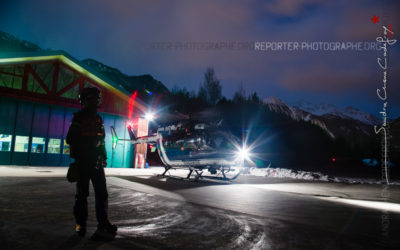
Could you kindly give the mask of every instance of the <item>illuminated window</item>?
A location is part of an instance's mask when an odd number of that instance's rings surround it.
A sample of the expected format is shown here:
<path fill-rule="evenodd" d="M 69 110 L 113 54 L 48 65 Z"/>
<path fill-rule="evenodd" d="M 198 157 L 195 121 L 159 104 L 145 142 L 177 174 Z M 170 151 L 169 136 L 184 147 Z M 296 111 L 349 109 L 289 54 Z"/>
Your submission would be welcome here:
<path fill-rule="evenodd" d="M 46 151 L 50 154 L 59 154 L 60 152 L 61 139 L 57 139 L 51 138 L 49 140 L 48 147 L 48 151 Z"/>
<path fill-rule="evenodd" d="M 42 137 L 33 137 L 32 140 L 31 152 L 34 153 L 44 153 L 45 145 L 45 143 L 46 139 Z"/>
<path fill-rule="evenodd" d="M 68 154 L 69 156 L 70 152 L 70 147 L 68 143 L 67 145 L 65 138 L 64 141 L 63 154 Z"/>
<path fill-rule="evenodd" d="M 10 151 L 11 147 L 11 145 L 12 135 L 6 134 L 0 134 L 0 151 Z"/>
<path fill-rule="evenodd" d="M 17 152 L 28 152 L 29 138 L 28 136 L 16 136 L 15 143 L 14 151 Z"/>

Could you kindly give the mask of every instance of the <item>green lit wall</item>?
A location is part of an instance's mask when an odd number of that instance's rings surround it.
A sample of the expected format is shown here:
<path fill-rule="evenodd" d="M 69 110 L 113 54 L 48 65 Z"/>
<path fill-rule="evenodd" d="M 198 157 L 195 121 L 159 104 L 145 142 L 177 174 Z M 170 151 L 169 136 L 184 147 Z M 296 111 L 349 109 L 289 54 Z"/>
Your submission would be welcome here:
<path fill-rule="evenodd" d="M 71 121 L 73 112 L 77 112 L 77 109 L 59 106 L 43 104 L 3 97 L 0 97 L 0 165 L 20 165 L 43 166 L 66 166 L 70 163 L 69 150 L 68 145 L 64 145 L 64 141 Z M 126 118 L 116 115 L 100 113 L 104 122 L 106 133 L 106 145 L 108 161 L 107 167 L 126 168 L 132 166 L 131 146 L 129 142 L 119 142 L 116 148 L 112 150 L 112 142 L 110 126 L 114 126 L 119 137 L 124 138 L 128 137 L 126 129 Z"/>

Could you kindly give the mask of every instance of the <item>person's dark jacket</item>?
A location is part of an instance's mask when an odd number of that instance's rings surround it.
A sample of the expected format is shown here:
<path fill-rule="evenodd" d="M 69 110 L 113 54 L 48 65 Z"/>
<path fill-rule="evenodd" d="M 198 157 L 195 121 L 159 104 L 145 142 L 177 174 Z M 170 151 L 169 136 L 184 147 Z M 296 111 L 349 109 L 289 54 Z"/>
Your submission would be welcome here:
<path fill-rule="evenodd" d="M 78 112 L 74 114 L 67 136 L 67 142 L 70 146 L 70 156 L 78 162 L 85 163 L 95 163 L 101 160 L 105 161 L 107 157 L 105 147 L 105 134 L 103 122 L 101 117 L 95 112 L 90 112 L 84 109 L 83 109 Z"/>

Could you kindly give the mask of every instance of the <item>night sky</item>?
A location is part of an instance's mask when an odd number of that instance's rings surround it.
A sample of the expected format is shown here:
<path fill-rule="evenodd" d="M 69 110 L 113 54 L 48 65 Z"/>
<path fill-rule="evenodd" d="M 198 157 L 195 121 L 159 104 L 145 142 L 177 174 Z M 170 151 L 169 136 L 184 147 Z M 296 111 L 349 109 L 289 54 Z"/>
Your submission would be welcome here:
<path fill-rule="evenodd" d="M 354 106 L 379 117 L 383 102 L 376 96 L 376 89 L 382 87 L 383 72 L 377 63 L 377 57 L 383 57 L 383 51 L 371 50 L 312 51 L 308 50 L 262 51 L 252 48 L 256 42 L 349 42 L 374 42 L 378 36 L 383 36 L 382 24 L 392 24 L 395 40 L 399 33 L 400 21 L 398 13 L 400 1 L 296 0 L 263 1 L 259 0 L 238 1 L 234 0 L 173 0 L 169 1 L 155 0 L 140 1 L 132 0 L 61 1 L 39 0 L 3 0 L 0 4 L 0 29 L 21 39 L 33 42 L 45 49 L 63 50 L 80 60 L 92 58 L 130 75 L 150 74 L 170 88 L 174 86 L 185 87 L 189 90 L 197 90 L 207 67 L 213 67 L 223 87 L 223 95 L 231 98 L 241 82 L 248 94 L 256 91 L 261 98 L 276 96 L 289 103 L 304 100 L 314 103 L 330 103 L 339 107 Z M 400 117 L 400 42 L 388 47 L 388 112 L 393 117 Z M 374 15 L 379 16 L 379 23 L 373 23 L 371 19 Z M 215 44 L 223 45 L 229 43 L 231 47 L 216 47 Z"/>

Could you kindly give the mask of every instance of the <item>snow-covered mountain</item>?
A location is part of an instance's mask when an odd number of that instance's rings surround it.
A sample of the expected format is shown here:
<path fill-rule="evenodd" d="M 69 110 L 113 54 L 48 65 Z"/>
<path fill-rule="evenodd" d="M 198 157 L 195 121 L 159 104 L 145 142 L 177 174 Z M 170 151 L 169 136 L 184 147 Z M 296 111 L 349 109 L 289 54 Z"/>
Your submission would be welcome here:
<path fill-rule="evenodd" d="M 294 120 L 299 121 L 301 120 L 306 121 L 310 121 L 311 123 L 320 127 L 328 133 L 330 137 L 335 138 L 334 132 L 333 134 L 332 131 L 328 129 L 325 123 L 320 120 L 317 116 L 313 115 L 310 113 L 302 110 L 296 107 L 293 107 L 287 104 L 278 98 L 273 96 L 272 97 L 268 97 L 264 99 L 263 98 L 263 103 L 271 110 L 280 113 L 282 113 L 290 117 Z"/>
<path fill-rule="evenodd" d="M 329 104 L 314 105 L 308 102 L 301 102 L 292 106 L 275 97 L 269 97 L 264 99 L 263 98 L 263 103 L 267 106 L 269 110 L 284 114 L 294 120 L 299 121 L 306 121 L 318 126 L 329 134 L 333 138 L 338 137 L 336 136 L 348 137 L 355 134 L 362 136 L 373 134 L 373 130 L 372 125 L 379 124 L 380 120 L 376 117 L 372 115 L 352 107 L 348 107 L 344 109 L 340 109 L 333 105 Z"/>
<path fill-rule="evenodd" d="M 293 119 L 299 121 L 297 120 L 302 120 L 309 121 L 311 118 L 311 114 L 300 109 L 295 107 L 293 107 L 287 104 L 278 98 L 273 96 L 272 96 L 264 99 L 263 98 L 263 103 L 267 105 L 269 109 L 276 112 L 283 113 L 289 116 Z"/>
<path fill-rule="evenodd" d="M 357 120 L 369 125 L 377 125 L 382 122 L 375 116 L 371 114 L 365 112 L 353 107 L 347 107 L 343 109 L 337 107 L 331 104 L 320 104 L 316 105 L 309 102 L 304 101 L 300 101 L 293 104 L 294 107 L 310 113 L 319 116 L 323 116 L 328 114 L 340 117 L 344 119 L 352 119 Z M 330 115 L 325 117 L 331 117 Z"/>

